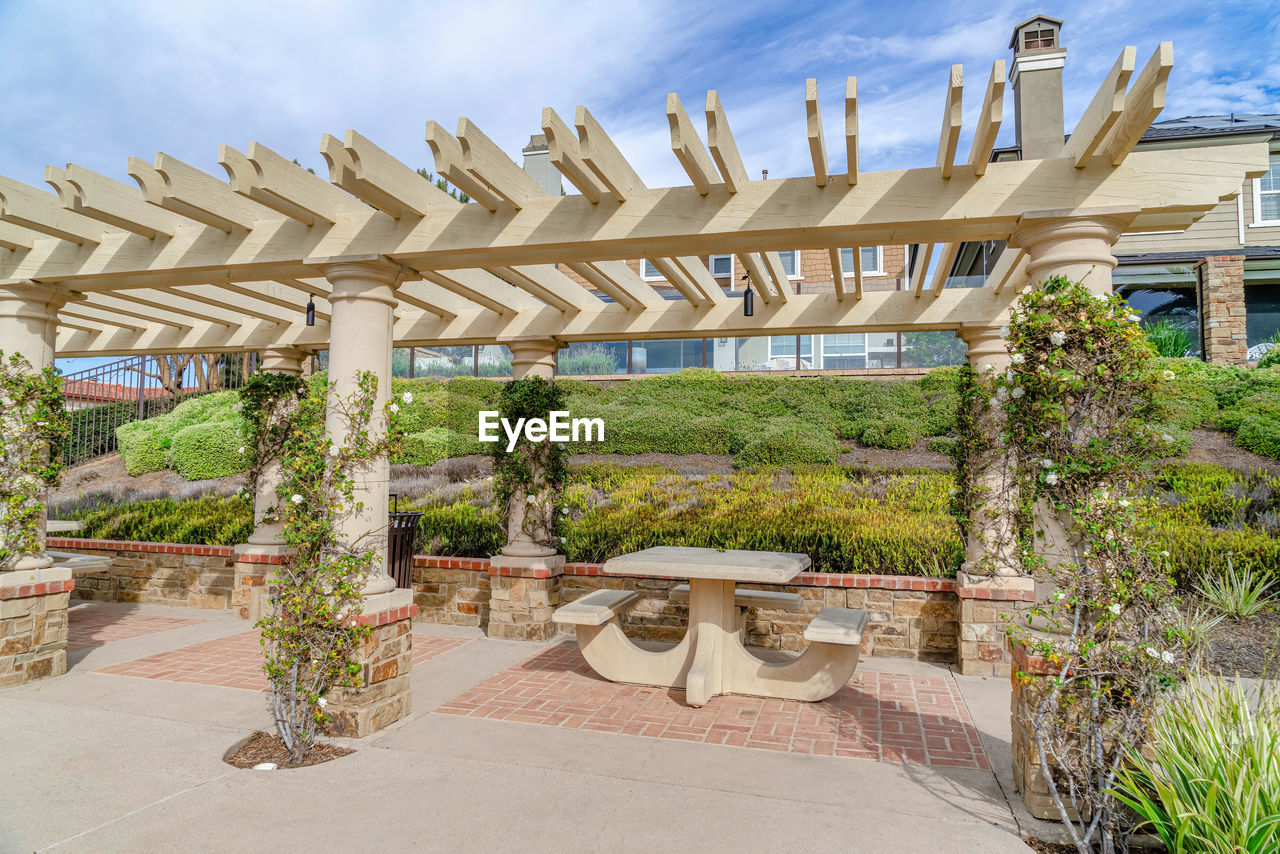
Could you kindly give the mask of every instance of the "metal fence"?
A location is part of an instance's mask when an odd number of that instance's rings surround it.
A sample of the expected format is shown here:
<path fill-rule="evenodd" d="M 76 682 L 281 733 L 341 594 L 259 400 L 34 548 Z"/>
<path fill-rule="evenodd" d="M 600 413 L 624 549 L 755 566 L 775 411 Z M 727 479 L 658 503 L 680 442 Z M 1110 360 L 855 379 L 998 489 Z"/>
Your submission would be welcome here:
<path fill-rule="evenodd" d="M 62 389 L 71 425 L 66 454 L 67 464 L 79 463 L 117 450 L 116 428 L 125 423 L 167 413 L 183 400 L 213 392 L 239 388 L 258 368 L 257 353 L 181 356 L 143 356 L 127 358 L 98 367 L 65 375 L 62 379 Z"/>

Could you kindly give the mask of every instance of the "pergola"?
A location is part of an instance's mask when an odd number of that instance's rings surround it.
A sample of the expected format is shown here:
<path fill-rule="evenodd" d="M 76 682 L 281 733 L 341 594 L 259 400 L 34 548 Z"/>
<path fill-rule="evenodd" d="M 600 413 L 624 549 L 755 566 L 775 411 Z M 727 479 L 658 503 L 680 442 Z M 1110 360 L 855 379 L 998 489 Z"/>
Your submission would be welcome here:
<path fill-rule="evenodd" d="M 343 393 L 359 370 L 375 370 L 387 392 L 392 347 L 503 343 L 512 347 L 515 376 L 549 375 L 556 348 L 575 341 L 952 329 L 968 342 L 971 360 L 1005 359 L 1000 329 L 1020 288 L 1054 273 L 1083 279 L 1097 293 L 1111 293 L 1112 245 L 1121 233 L 1184 229 L 1268 167 L 1265 143 L 1134 152 L 1136 143 L 1163 107 L 1173 48 L 1164 42 L 1138 72 L 1133 48 L 1125 48 L 1060 152 L 1009 162 L 991 162 L 1002 113 L 1005 62 L 993 63 L 969 153 L 960 152 L 962 67 L 953 65 L 946 85 L 937 161 L 927 168 L 860 172 L 857 78 L 848 77 L 844 107 L 846 172 L 831 171 L 814 80 L 805 86 L 806 134 L 814 174 L 766 180 L 749 179 L 718 93 L 707 92 L 705 139 L 675 93 L 666 98 L 672 150 L 690 179 L 686 186 L 649 188 L 586 107 L 578 107 L 571 125 L 549 107 L 540 118 L 553 164 L 578 192 L 551 196 L 465 117 L 451 134 L 433 121 L 425 129 L 437 172 L 473 200 L 462 204 L 354 130 L 321 139 L 327 182 L 260 144 L 218 150 L 226 181 L 164 155 L 127 163 L 134 187 L 74 165 L 46 170 L 53 193 L 0 177 L 0 348 L 20 351 L 39 368 L 58 356 L 237 351 L 264 352 L 266 369 L 295 370 L 303 353 L 328 348 L 333 379 Z M 923 245 L 908 290 L 864 292 L 859 268 L 842 275 L 839 249 L 891 243 Z M 777 252 L 791 249 L 831 252 L 836 285 L 830 294 L 794 294 Z M 948 271 L 963 241 L 1007 240 L 1009 246 L 982 287 L 947 288 Z M 763 303 L 749 318 L 708 273 L 706 255 L 734 253 Z M 365 512 L 345 526 L 353 535 L 386 525 L 386 466 L 368 475 Z M 624 262 L 649 258 L 676 291 L 676 299 L 659 293 Z M 302 322 L 310 294 L 319 303 L 313 328 Z M 372 596 L 392 590 L 385 575 L 365 589 Z M 591 284 L 588 289 L 561 271 L 563 266 Z M 535 557 L 513 542 L 508 555 Z"/>

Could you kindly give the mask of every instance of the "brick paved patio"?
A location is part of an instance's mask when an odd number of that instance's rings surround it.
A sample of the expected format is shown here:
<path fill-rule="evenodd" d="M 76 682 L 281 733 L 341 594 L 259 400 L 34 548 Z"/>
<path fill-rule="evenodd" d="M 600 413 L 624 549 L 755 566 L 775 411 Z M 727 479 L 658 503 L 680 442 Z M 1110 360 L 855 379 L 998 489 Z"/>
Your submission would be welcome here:
<path fill-rule="evenodd" d="M 92 609 L 81 607 L 72 609 L 68 616 L 69 623 L 67 651 L 70 652 L 199 623 L 198 619 L 162 617 Z"/>
<path fill-rule="evenodd" d="M 926 676 L 859 670 L 844 689 L 824 702 L 810 703 L 737 696 L 717 696 L 701 709 L 685 706 L 683 691 L 612 683 L 595 676 L 573 643 L 558 644 L 495 676 L 436 710 L 444 714 L 489 718 L 567 728 L 710 743 L 794 753 L 869 759 L 887 762 L 989 769 L 968 711 L 949 672 Z"/>
<path fill-rule="evenodd" d="M 209 641 L 99 669 L 96 673 L 210 685 L 256 691 L 266 690 L 267 680 L 262 671 L 263 662 L 259 631 L 252 630 L 216 640 Z M 413 661 L 415 665 L 433 658 L 469 642 L 467 638 L 443 637 L 413 634 Z"/>

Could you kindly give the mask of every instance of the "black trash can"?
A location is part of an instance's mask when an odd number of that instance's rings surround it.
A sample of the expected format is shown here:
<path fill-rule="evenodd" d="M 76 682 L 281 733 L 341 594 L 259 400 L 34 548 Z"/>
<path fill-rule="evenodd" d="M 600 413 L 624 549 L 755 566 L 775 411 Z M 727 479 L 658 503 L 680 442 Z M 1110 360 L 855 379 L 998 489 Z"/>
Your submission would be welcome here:
<path fill-rule="evenodd" d="M 393 511 L 389 517 L 388 540 L 388 572 L 394 580 L 397 588 L 411 588 L 414 546 L 420 518 L 423 514 L 417 511 Z"/>

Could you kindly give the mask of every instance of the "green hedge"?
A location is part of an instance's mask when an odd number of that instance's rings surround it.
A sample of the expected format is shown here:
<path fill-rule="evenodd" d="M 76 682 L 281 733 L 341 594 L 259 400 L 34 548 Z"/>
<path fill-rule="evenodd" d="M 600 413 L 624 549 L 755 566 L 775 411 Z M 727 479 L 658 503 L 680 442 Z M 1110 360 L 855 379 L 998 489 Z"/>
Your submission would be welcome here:
<path fill-rule="evenodd" d="M 253 530 L 253 506 L 247 498 L 206 496 L 201 498 L 184 500 L 162 499 L 123 504 L 108 503 L 87 511 L 66 515 L 84 522 L 85 530 L 74 535 L 94 539 L 217 545 L 234 545 L 246 542 Z"/>
<path fill-rule="evenodd" d="M 153 418 L 121 425 L 115 432 L 126 469 L 133 476 L 169 468 L 189 479 L 202 479 L 236 474 L 247 470 L 252 462 L 251 456 L 237 453 L 243 442 L 235 433 L 245 429 L 245 421 L 235 409 L 240 396 L 232 390 L 189 398 L 167 413 Z M 186 431 L 200 427 L 179 443 L 180 450 L 175 453 L 175 440 Z M 209 455 L 206 461 L 200 455 Z"/>
<path fill-rule="evenodd" d="M 244 471 L 252 463 L 242 436 L 236 436 L 237 427 L 234 422 L 213 422 L 190 425 L 181 429 L 173 436 L 167 457 L 170 467 L 186 480 L 202 480 L 230 476 Z"/>

